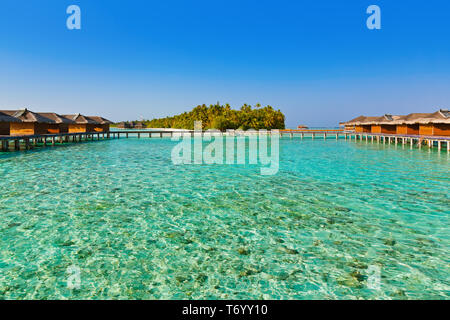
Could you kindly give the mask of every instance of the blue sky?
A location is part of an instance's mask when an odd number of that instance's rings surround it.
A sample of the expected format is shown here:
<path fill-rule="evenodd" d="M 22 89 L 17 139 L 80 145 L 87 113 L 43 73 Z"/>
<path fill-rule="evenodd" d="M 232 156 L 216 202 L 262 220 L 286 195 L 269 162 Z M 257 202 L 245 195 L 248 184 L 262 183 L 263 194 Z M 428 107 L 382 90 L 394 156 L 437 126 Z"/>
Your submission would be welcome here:
<path fill-rule="evenodd" d="M 199 104 L 228 103 L 239 108 L 243 103 L 271 105 L 282 110 L 286 116 L 286 124 L 291 127 L 301 123 L 313 126 L 332 126 L 361 114 L 372 115 L 388 113 L 430 112 L 440 108 L 450 108 L 450 2 L 445 0 L 409 1 L 352 0 L 342 1 L 236 1 L 232 0 L 186 1 L 127 1 L 1 0 L 0 5 L 0 109 L 28 107 L 33 110 L 66 113 L 100 114 L 115 121 L 167 116 L 186 111 Z M 382 30 L 366 29 L 366 8 L 373 3 L 381 7 Z M 66 8 L 72 4 L 80 5 L 82 30 L 66 29 Z"/>

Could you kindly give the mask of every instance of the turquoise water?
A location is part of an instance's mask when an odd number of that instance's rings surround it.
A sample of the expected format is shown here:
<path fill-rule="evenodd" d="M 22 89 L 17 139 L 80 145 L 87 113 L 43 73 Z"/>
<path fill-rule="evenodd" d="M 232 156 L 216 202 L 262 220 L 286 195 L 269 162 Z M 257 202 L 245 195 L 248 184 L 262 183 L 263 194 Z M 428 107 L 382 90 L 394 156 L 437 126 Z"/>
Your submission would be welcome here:
<path fill-rule="evenodd" d="M 252 165 L 173 165 L 170 160 L 171 148 L 177 143 L 166 139 L 122 139 L 56 147 L 27 152 L 0 154 L 0 299 L 64 299 L 68 298 L 127 299 L 410 299 L 427 298 L 448 299 L 450 295 L 450 234 L 449 225 L 450 203 L 450 155 L 446 152 L 429 151 L 351 141 L 282 139 L 280 143 L 280 171 L 274 176 L 260 176 L 260 167 Z M 67 285 L 73 266 L 80 269 L 80 286 L 70 290 Z M 380 278 L 373 276 L 373 270 L 378 270 Z"/>

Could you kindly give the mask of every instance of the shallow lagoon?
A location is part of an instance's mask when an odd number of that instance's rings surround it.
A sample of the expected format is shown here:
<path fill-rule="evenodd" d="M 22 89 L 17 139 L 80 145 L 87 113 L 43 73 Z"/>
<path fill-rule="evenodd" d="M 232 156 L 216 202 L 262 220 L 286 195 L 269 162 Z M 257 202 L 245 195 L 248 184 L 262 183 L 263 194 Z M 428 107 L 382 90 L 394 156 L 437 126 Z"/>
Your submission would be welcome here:
<path fill-rule="evenodd" d="M 115 298 L 124 299 L 309 299 L 450 298 L 450 246 L 450 155 L 446 152 L 429 151 L 352 141 L 281 139 L 280 170 L 276 176 L 261 176 L 259 166 L 227 165 L 173 165 L 170 159 L 171 149 L 177 143 L 166 139 L 121 139 L 0 155 L 0 298 L 11 299 Z M 79 267 L 81 282 L 79 289 L 67 289 L 70 266 Z M 379 270 L 379 286 L 373 286 L 373 270 Z"/>

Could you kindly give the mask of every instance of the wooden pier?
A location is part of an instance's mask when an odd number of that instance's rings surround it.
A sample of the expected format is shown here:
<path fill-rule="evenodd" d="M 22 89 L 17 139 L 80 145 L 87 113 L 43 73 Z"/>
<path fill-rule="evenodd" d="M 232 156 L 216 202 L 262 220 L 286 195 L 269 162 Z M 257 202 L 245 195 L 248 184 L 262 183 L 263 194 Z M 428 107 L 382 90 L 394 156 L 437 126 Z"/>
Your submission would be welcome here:
<path fill-rule="evenodd" d="M 181 131 L 177 130 L 169 131 L 127 130 L 119 131 L 82 133 L 67 133 L 36 135 L 12 136 L 0 136 L 1 151 L 28 150 L 38 147 L 54 146 L 67 144 L 103 140 L 137 137 L 138 138 L 155 138 L 172 137 L 176 134 L 195 136 L 195 131 L 191 130 Z M 287 136 L 291 138 L 310 139 L 343 139 L 351 141 L 364 141 L 368 143 L 391 144 L 420 148 L 424 147 L 433 148 L 437 148 L 437 150 L 446 150 L 450 153 L 450 137 L 407 135 L 387 134 L 365 133 L 360 133 L 342 130 L 278 130 L 280 137 Z M 262 134 L 257 131 L 252 132 L 243 131 L 243 135 L 256 134 Z M 236 136 L 240 134 L 240 131 L 235 131 Z M 267 130 L 267 134 L 275 134 L 272 132 Z M 206 133 L 202 131 L 202 136 Z M 228 133 L 221 133 L 225 135 Z"/>
<path fill-rule="evenodd" d="M 373 143 L 404 145 L 409 145 L 411 149 L 414 147 L 421 149 L 422 147 L 435 148 L 438 150 L 446 150 L 450 153 L 450 136 L 435 136 L 413 135 L 386 134 L 382 133 L 363 133 L 341 130 L 280 130 L 280 136 L 287 135 L 291 138 L 300 137 L 301 139 L 308 138 L 313 139 L 318 138 L 329 139 L 327 138 L 342 139 L 353 141 L 363 141 Z"/>
<path fill-rule="evenodd" d="M 72 133 L 47 134 L 43 135 L 4 136 L 0 136 L 0 141 L 1 145 L 0 150 L 4 152 L 10 151 L 29 150 L 39 147 L 53 146 L 60 145 L 102 140 L 117 139 L 124 137 L 136 136 L 139 138 L 142 136 L 146 136 L 150 138 L 167 136 L 172 137 L 174 133 L 180 131 L 112 131 L 108 132 L 94 132 Z"/>

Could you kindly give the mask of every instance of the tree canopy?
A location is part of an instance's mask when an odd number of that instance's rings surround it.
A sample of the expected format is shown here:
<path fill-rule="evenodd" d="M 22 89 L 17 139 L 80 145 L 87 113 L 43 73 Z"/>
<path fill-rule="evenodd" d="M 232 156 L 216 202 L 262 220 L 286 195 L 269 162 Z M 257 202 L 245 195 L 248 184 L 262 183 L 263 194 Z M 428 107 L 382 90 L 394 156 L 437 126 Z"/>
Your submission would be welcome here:
<path fill-rule="evenodd" d="M 285 129 L 285 116 L 280 110 L 276 110 L 270 106 L 262 107 L 258 103 L 253 109 L 251 105 L 244 104 L 239 110 L 232 109 L 229 104 L 221 105 L 218 103 L 209 107 L 204 104 L 196 107 L 191 111 L 170 117 L 148 120 L 144 120 L 143 123 L 147 128 L 168 128 L 187 129 L 194 130 L 194 121 L 202 121 L 202 130 L 213 129 L 223 130 L 230 129 L 240 129 L 244 130 L 253 129 Z"/>

